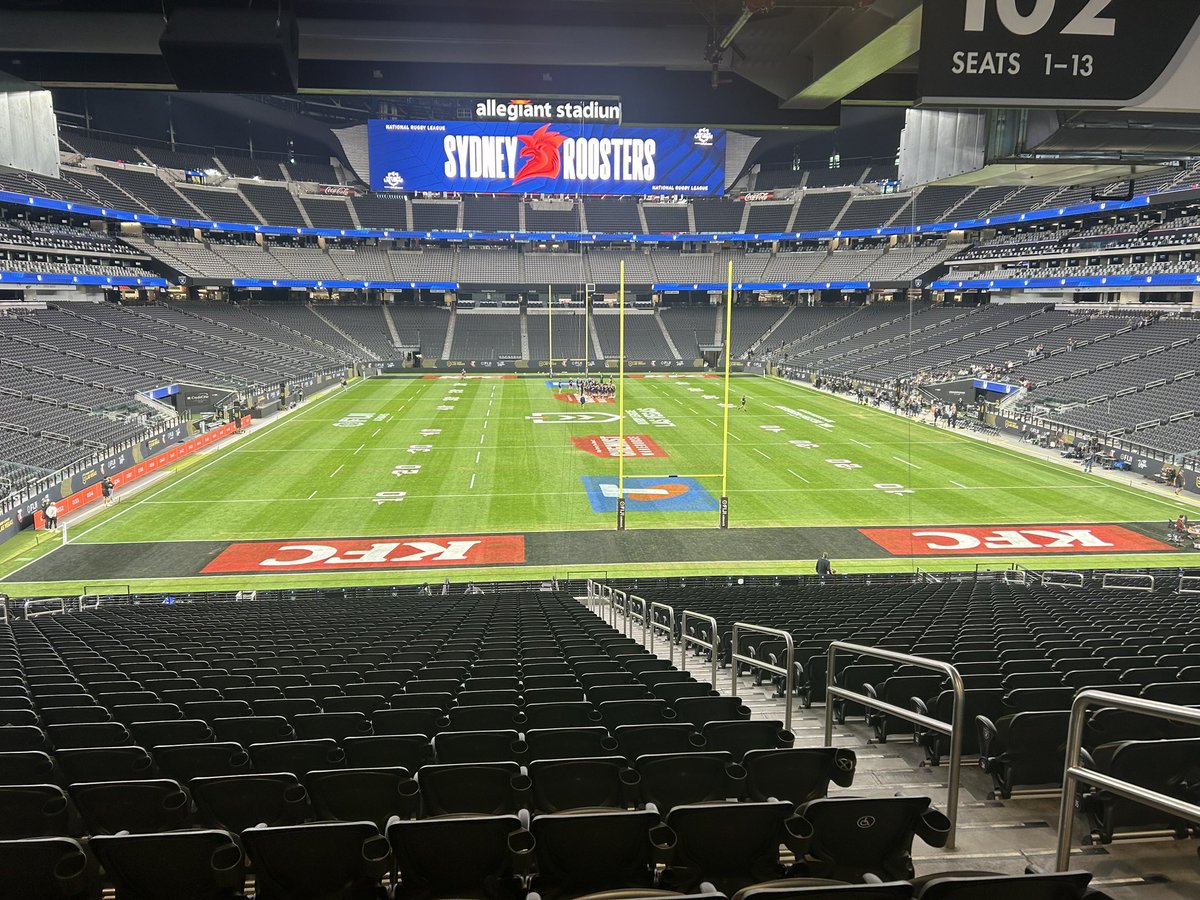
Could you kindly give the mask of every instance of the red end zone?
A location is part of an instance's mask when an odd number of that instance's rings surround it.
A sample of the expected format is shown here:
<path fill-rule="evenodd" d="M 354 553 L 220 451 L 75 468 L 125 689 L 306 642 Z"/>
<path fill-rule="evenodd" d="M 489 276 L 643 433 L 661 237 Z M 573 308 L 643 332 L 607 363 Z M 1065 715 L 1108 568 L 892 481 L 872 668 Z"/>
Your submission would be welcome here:
<path fill-rule="evenodd" d="M 1028 526 L 888 528 L 872 528 L 858 529 L 862 534 L 893 555 L 934 556 L 996 554 L 1045 554 L 1066 553 L 1075 554 L 1173 550 L 1169 545 L 1121 526 L 1113 525 L 1033 525 Z"/>
<path fill-rule="evenodd" d="M 202 570 L 202 574 L 339 571 L 354 570 L 451 567 L 525 563 L 524 535 L 472 535 L 459 537 L 417 537 L 344 540 L 305 540 L 239 543 L 230 545 Z"/>

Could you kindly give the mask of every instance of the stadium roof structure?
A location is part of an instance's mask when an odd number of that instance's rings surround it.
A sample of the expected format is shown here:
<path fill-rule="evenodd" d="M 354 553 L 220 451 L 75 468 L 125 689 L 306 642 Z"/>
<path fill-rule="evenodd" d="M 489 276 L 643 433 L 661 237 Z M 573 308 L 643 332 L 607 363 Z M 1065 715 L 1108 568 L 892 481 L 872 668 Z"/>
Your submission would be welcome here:
<path fill-rule="evenodd" d="M 839 102 L 909 103 L 917 90 L 914 57 L 920 40 L 920 0 L 574 0 L 449 0 L 406 2 L 375 0 L 295 0 L 289 4 L 300 22 L 301 91 L 415 94 L 461 92 L 491 96 L 497 91 L 623 98 L 626 121 L 786 128 L 837 126 Z M 55 86 L 174 87 L 158 47 L 165 10 L 159 0 L 118 0 L 98 6 L 83 0 L 0 3 L 5 21 L 0 43 L 8 67 L 25 79 Z M 224 4 L 245 10 L 244 2 Z"/>

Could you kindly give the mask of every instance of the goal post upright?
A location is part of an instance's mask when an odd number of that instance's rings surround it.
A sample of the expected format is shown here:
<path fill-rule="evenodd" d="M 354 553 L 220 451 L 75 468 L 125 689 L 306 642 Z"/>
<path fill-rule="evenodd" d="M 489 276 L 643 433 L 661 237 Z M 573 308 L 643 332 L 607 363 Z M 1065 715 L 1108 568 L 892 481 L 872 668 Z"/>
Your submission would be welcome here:
<path fill-rule="evenodd" d="M 733 260 L 728 263 L 728 275 L 726 297 L 724 353 L 724 388 L 721 493 L 719 509 L 719 527 L 723 529 L 728 528 L 729 506 L 727 486 L 728 469 L 730 394 L 731 355 L 731 330 L 733 299 Z"/>
<path fill-rule="evenodd" d="M 621 531 L 625 530 L 625 518 L 626 510 L 624 485 L 625 437 L 625 296 L 625 260 L 620 261 L 619 296 L 619 346 L 618 405 L 619 431 L 617 451 L 618 465 L 617 529 Z"/>
<path fill-rule="evenodd" d="M 553 378 L 554 375 L 553 332 L 552 320 L 553 296 L 553 285 L 548 283 L 547 304 L 548 342 L 549 372 Z"/>

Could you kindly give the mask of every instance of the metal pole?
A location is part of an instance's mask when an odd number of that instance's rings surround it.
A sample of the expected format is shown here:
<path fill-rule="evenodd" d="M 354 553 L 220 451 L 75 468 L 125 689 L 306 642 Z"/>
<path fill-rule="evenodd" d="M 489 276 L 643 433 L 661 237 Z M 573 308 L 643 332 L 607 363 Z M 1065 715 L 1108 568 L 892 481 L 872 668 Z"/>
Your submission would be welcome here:
<path fill-rule="evenodd" d="M 730 391 L 730 372 L 731 368 L 730 349 L 733 296 L 732 290 L 733 265 L 732 259 L 728 266 L 728 283 L 726 299 L 725 345 L 724 352 L 725 359 L 724 386 L 721 494 L 719 509 L 719 528 L 728 529 L 728 510 L 729 506 L 727 486 L 729 433 Z"/>
<path fill-rule="evenodd" d="M 552 284 L 548 285 L 547 304 L 548 339 L 549 347 L 548 351 L 549 361 L 549 373 L 554 377 L 553 329 L 552 324 L 553 314 L 552 316 L 553 301 L 552 290 L 553 292 Z"/>
<path fill-rule="evenodd" d="M 784 689 L 786 702 L 784 729 L 791 732 L 792 708 L 792 698 L 794 683 L 794 641 L 791 634 L 784 630 L 744 623 L 734 623 L 731 634 L 731 665 L 732 669 L 731 686 L 731 696 L 737 697 L 738 662 L 742 662 L 768 672 L 782 676 L 786 680 Z M 738 640 L 740 630 L 783 638 L 786 648 L 784 666 L 780 667 L 740 654 Z"/>
<path fill-rule="evenodd" d="M 626 511 L 624 481 L 624 467 L 625 389 L 625 263 L 623 258 L 620 263 L 619 308 L 619 402 L 618 479 L 617 516 L 617 530 L 624 531 L 626 526 Z"/>

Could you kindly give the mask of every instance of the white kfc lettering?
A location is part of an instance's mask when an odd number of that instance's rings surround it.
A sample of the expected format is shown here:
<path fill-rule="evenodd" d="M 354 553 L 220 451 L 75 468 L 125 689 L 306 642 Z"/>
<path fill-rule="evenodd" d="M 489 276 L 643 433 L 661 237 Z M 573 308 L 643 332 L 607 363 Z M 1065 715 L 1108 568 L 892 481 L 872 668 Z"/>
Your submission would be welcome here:
<path fill-rule="evenodd" d="M 302 566 L 321 562 L 336 554 L 336 548 L 326 545 L 304 544 L 282 546 L 277 550 L 277 556 L 261 561 L 260 566 Z M 292 559 L 282 559 L 282 555 L 289 552 L 299 552 L 305 555 Z"/>
<path fill-rule="evenodd" d="M 943 538 L 952 542 L 948 544 L 941 544 L 926 540 L 926 546 L 931 550 L 955 551 L 973 549 L 979 546 L 981 542 L 976 538 L 962 533 L 935 531 L 913 532 L 913 538 Z"/>
<path fill-rule="evenodd" d="M 466 561 L 469 550 L 483 542 L 476 540 L 466 540 L 464 541 L 447 541 L 444 545 L 430 541 L 417 541 L 407 542 L 406 546 L 415 549 L 416 553 L 400 557 L 392 557 L 390 562 L 408 562 L 429 559 L 434 559 L 439 562 L 448 561 Z"/>

